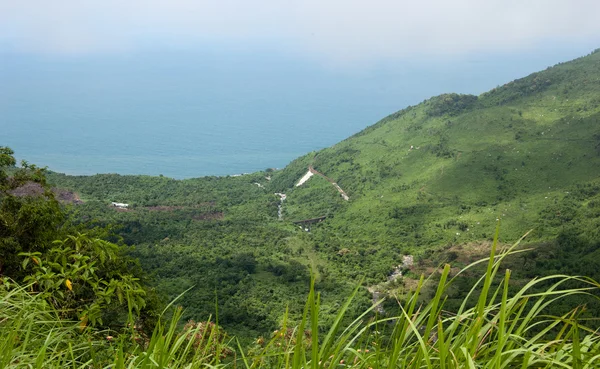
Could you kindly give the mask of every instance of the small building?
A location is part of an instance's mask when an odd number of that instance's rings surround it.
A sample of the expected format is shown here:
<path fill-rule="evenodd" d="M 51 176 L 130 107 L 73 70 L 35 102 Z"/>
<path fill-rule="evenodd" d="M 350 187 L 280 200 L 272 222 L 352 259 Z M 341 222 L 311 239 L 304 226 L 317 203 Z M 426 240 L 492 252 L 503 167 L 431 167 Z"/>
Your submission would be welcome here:
<path fill-rule="evenodd" d="M 111 201 L 111 205 L 114 207 L 120 208 L 123 209 L 127 209 L 129 205 L 129 204 L 124 203 L 112 202 Z"/>

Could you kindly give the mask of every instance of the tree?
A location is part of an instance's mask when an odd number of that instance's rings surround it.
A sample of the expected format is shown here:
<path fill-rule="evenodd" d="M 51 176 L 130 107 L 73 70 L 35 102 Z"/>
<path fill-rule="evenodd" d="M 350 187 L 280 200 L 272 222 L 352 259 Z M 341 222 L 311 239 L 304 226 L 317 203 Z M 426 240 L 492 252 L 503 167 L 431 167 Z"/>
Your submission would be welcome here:
<path fill-rule="evenodd" d="M 42 296 L 68 319 L 80 319 L 82 328 L 89 324 L 99 326 L 110 321 L 112 328 L 134 322 L 146 304 L 145 300 L 146 292 L 139 279 L 141 272 L 134 259 L 128 256 L 124 247 L 104 240 L 97 236 L 108 236 L 107 230 L 83 224 L 75 225 L 69 221 L 65 207 L 58 202 L 46 181 L 45 170 L 24 162 L 9 175 L 4 168 L 16 165 L 12 150 L 6 147 L 0 147 L 0 276 L 9 278 L 19 283 L 29 284 L 31 289 Z"/>
<path fill-rule="evenodd" d="M 0 147 L 0 274 L 18 280 L 24 277 L 20 264 L 19 253 L 24 252 L 44 251 L 52 241 L 63 236 L 61 226 L 64 222 L 65 216 L 49 187 L 46 185 L 44 169 L 23 162 L 22 167 L 9 176 L 5 169 L 16 164 L 11 148 Z"/>
<path fill-rule="evenodd" d="M 10 148 L 6 147 L 0 147 L 0 188 L 4 188 L 6 186 L 8 177 L 6 173 L 2 169 L 5 167 L 10 167 L 15 166 L 16 162 L 13 156 L 14 152 Z"/>
<path fill-rule="evenodd" d="M 28 273 L 23 282 L 31 283 L 33 288 L 44 296 L 55 308 L 60 309 L 65 318 L 81 320 L 83 327 L 89 322 L 94 325 L 103 324 L 103 318 L 109 317 L 113 325 L 119 321 L 123 323 L 134 323 L 136 317 L 145 305 L 144 297 L 146 293 L 139 282 L 139 279 L 128 273 L 130 261 L 120 255 L 120 249 L 118 245 L 82 234 L 69 235 L 63 240 L 54 241 L 51 248 L 44 253 L 38 252 L 21 253 L 23 269 Z M 119 311 L 127 312 L 127 316 L 119 316 Z"/>

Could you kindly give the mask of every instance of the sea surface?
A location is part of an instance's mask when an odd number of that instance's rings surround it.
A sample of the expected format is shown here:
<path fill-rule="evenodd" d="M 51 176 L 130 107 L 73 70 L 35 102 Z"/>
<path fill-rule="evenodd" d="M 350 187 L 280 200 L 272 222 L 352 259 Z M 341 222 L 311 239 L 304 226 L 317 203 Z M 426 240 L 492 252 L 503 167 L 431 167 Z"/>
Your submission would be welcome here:
<path fill-rule="evenodd" d="M 363 129 L 389 114 L 436 94 L 453 91 L 479 93 L 550 64 L 542 59 L 489 73 L 495 65 L 492 58 L 449 64 L 390 65 L 363 69 L 343 70 L 273 54 L 207 52 L 203 53 L 157 54 L 148 53 L 115 57 L 48 57 L 5 53 L 0 55 L 0 146 L 10 146 L 19 158 L 61 173 L 78 174 L 107 173 L 161 175 L 177 178 L 186 178 L 210 175 L 229 175 L 283 167 L 296 157 L 331 145 Z"/>

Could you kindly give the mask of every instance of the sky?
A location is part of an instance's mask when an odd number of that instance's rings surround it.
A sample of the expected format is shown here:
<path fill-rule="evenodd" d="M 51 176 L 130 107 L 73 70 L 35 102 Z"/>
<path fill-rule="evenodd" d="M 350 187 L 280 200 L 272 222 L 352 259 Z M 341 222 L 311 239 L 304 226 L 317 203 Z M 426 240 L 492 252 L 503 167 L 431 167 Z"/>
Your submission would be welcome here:
<path fill-rule="evenodd" d="M 141 52 L 180 51 L 194 51 L 217 47 L 242 52 L 277 52 L 330 67 L 360 70 L 394 62 L 419 61 L 432 59 L 453 60 L 470 57 L 479 53 L 509 54 L 523 52 L 597 48 L 600 44 L 600 1 L 596 0 L 383 0 L 149 0 L 0 0 L 0 52 L 35 54 L 67 57 L 86 55 L 124 55 Z"/>

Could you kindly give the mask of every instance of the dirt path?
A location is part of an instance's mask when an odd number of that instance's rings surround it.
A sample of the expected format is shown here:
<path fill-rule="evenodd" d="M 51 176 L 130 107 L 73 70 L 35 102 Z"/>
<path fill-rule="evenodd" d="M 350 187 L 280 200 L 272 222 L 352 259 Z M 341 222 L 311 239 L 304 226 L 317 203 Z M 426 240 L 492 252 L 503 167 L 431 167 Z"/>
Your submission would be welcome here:
<path fill-rule="evenodd" d="M 345 192 L 338 184 L 328 177 L 314 169 L 312 165 L 310 165 L 309 168 L 309 172 L 318 175 L 322 177 L 332 184 L 341 195 L 343 199 L 347 201 L 350 199 L 348 195 Z"/>

